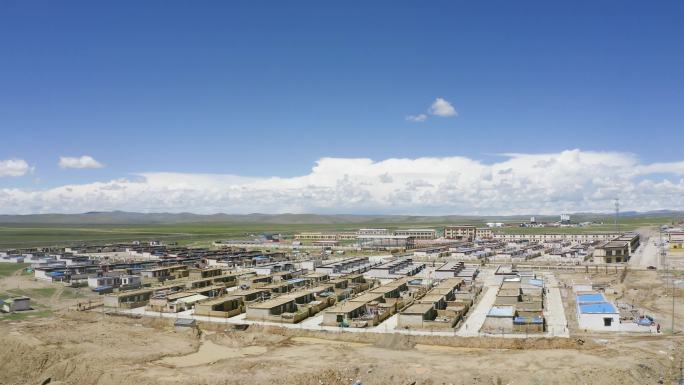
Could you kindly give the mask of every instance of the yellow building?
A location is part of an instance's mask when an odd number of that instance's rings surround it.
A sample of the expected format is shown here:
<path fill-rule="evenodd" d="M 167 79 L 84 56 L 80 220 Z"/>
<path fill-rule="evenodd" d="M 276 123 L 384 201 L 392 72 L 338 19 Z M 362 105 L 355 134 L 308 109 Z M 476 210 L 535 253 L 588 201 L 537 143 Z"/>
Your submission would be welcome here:
<path fill-rule="evenodd" d="M 671 252 L 672 251 L 684 251 L 684 231 L 680 232 L 670 232 L 668 235 L 669 244 Z"/>

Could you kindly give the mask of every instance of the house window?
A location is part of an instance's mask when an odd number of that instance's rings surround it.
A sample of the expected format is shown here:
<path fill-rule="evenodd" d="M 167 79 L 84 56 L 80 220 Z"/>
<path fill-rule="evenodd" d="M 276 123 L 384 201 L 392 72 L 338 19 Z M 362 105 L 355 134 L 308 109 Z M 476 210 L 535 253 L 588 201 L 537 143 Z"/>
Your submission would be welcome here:
<path fill-rule="evenodd" d="M 612 318 L 608 317 L 604 317 L 606 318 L 603 318 L 604 324 L 604 326 L 609 327 L 612 325 Z"/>

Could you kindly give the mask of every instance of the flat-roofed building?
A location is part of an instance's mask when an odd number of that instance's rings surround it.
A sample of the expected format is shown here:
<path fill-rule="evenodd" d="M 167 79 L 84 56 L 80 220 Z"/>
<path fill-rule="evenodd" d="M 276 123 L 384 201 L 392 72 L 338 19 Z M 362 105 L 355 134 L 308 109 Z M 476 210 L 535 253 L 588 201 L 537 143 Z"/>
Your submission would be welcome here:
<path fill-rule="evenodd" d="M 476 228 L 475 234 L 475 238 L 480 239 L 489 239 L 493 237 L 493 231 L 492 229 L 488 227 L 483 227 L 485 228 Z"/>
<path fill-rule="evenodd" d="M 298 234 L 295 234 L 294 239 L 298 241 L 334 241 L 355 240 L 357 236 L 357 232 L 336 232 L 332 233 L 316 232 L 303 232 Z"/>
<path fill-rule="evenodd" d="M 301 241 L 317 241 L 326 240 L 337 241 L 337 233 L 309 232 L 303 232 L 295 235 L 293 239 Z"/>
<path fill-rule="evenodd" d="M 222 275 L 222 268 L 204 268 L 206 269 L 190 268 L 188 275 L 189 279 L 196 280 L 208 278 Z"/>
<path fill-rule="evenodd" d="M 400 236 L 410 236 L 417 240 L 430 240 L 436 238 L 437 232 L 435 229 L 397 229 L 394 234 Z"/>
<path fill-rule="evenodd" d="M 615 305 L 607 301 L 602 293 L 595 292 L 581 292 L 576 294 L 576 297 L 578 324 L 581 329 L 585 329 L 597 331 L 620 331 L 620 315 L 618 310 Z"/>
<path fill-rule="evenodd" d="M 477 231 L 477 227 L 473 225 L 451 225 L 444 228 L 444 237 L 450 239 L 459 239 L 471 241 L 475 239 Z"/>
<path fill-rule="evenodd" d="M 513 321 L 515 317 L 515 306 L 492 306 L 487 314 L 481 330 L 487 333 L 513 333 Z"/>
<path fill-rule="evenodd" d="M 679 252 L 680 251 L 684 251 L 684 231 L 671 231 L 667 233 L 669 244 L 670 250 Z"/>
<path fill-rule="evenodd" d="M 450 261 L 445 263 L 436 269 L 433 273 L 433 277 L 436 279 L 454 278 L 459 272 L 465 268 L 465 263 L 461 261 Z"/>
<path fill-rule="evenodd" d="M 384 228 L 362 228 L 364 229 L 360 229 L 356 232 L 357 236 L 376 235 L 389 235 L 389 230 Z"/>
<path fill-rule="evenodd" d="M 135 308 L 147 305 L 154 292 L 152 289 L 142 289 L 138 290 L 134 290 L 113 294 L 108 294 L 104 296 L 103 303 L 105 307 L 120 308 Z"/>
<path fill-rule="evenodd" d="M 337 241 L 345 241 L 356 240 L 357 238 L 357 233 L 352 231 L 353 232 L 338 232 L 337 235 Z"/>
<path fill-rule="evenodd" d="M 328 285 L 282 295 L 273 299 L 258 303 L 253 304 L 248 306 L 246 318 L 252 320 L 256 320 L 289 323 L 296 323 L 320 311 L 335 301 L 334 296 L 330 295 L 320 295 L 323 293 L 333 293 L 332 289 L 332 285 Z"/>
<path fill-rule="evenodd" d="M 151 268 L 143 270 L 140 273 L 141 277 L 153 280 L 163 281 L 166 280 L 175 279 L 188 276 L 188 267 L 184 265 L 173 265 L 171 266 L 167 266 Z"/>
<path fill-rule="evenodd" d="M 400 249 L 409 250 L 415 248 L 415 237 L 404 235 L 365 235 L 363 236 L 358 236 L 358 240 L 361 247 L 365 249 L 379 250 Z"/>
<path fill-rule="evenodd" d="M 362 273 L 368 270 L 372 265 L 370 262 L 368 257 L 350 257 L 328 263 L 315 267 L 315 273 L 323 273 L 333 277 L 348 274 Z"/>
<path fill-rule="evenodd" d="M 432 304 L 426 303 L 415 303 L 399 313 L 397 321 L 397 326 L 400 328 L 405 328 L 420 329 L 427 328 L 425 323 L 430 323 L 437 317 L 437 311 Z M 453 327 L 453 324 L 448 325 Z"/>
<path fill-rule="evenodd" d="M 379 265 L 374 266 L 364 275 L 374 278 L 396 278 L 402 276 L 413 276 L 425 268 L 425 263 L 414 263 L 412 259 L 408 257 L 401 257 L 389 261 Z"/>
<path fill-rule="evenodd" d="M 239 296 L 230 295 L 207 300 L 199 303 L 195 305 L 194 315 L 228 318 L 241 314 L 244 310 L 244 304 Z"/>
<path fill-rule="evenodd" d="M 329 326 L 352 326 L 353 320 L 358 319 L 366 314 L 366 302 L 352 302 L 348 301 L 326 310 L 323 315 L 322 325 Z"/>
<path fill-rule="evenodd" d="M 640 245 L 640 235 L 637 233 L 626 233 L 614 239 L 616 241 L 628 242 L 628 251 L 629 255 L 630 255 L 635 252 L 635 251 Z"/>
<path fill-rule="evenodd" d="M 614 233 L 580 233 L 576 234 L 560 233 L 533 234 L 523 233 L 511 234 L 513 233 L 497 233 L 492 236 L 493 239 L 507 242 L 518 242 L 522 241 L 533 242 L 539 242 L 568 241 L 581 243 L 612 240 L 620 236 L 620 234 Z"/>
<path fill-rule="evenodd" d="M 281 272 L 287 272 L 295 270 L 295 264 L 287 261 L 277 262 L 263 264 L 253 267 L 254 272 L 258 275 L 269 275 Z"/>
<path fill-rule="evenodd" d="M 0 301 L 0 310 L 7 313 L 30 310 L 31 308 L 30 301 L 29 297 L 18 296 L 20 297 L 14 297 L 10 298 Z"/>
<path fill-rule="evenodd" d="M 153 311 L 174 313 L 192 309 L 194 305 L 198 302 L 208 299 L 209 297 L 201 294 L 190 292 L 179 292 L 177 293 L 158 293 L 153 295 L 150 299 L 147 305 L 148 309 Z"/>
<path fill-rule="evenodd" d="M 606 241 L 595 247 L 592 256 L 595 263 L 614 263 L 625 262 L 629 259 L 630 253 L 629 254 L 630 246 L 628 241 L 612 240 L 614 241 Z"/>

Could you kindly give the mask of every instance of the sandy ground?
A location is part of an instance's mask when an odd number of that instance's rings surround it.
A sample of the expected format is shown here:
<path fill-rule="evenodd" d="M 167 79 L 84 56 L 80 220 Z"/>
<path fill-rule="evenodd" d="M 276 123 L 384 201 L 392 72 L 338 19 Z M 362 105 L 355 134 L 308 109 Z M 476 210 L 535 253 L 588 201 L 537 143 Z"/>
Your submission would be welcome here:
<path fill-rule="evenodd" d="M 501 338 L 412 336 L 385 334 L 338 333 L 252 326 L 244 331 L 237 331 L 220 324 L 200 324 L 199 330 L 178 331 L 165 319 L 110 316 L 98 313 L 68 311 L 59 303 L 51 317 L 0 322 L 2 345 L 0 349 L 0 384 L 40 384 L 49 379 L 51 384 L 260 384 L 297 385 L 350 384 L 360 380 L 363 385 L 384 384 L 650 384 L 675 384 L 680 360 L 684 360 L 684 335 L 635 335 L 589 334 L 571 328 L 571 338 L 505 339 Z M 637 271 L 624 275 L 560 276 L 558 280 L 575 279 L 607 280 L 615 285 L 615 298 L 626 298 L 658 317 L 668 317 L 672 307 L 658 271 Z M 676 327 L 684 331 L 684 301 L 680 300 Z"/>
<path fill-rule="evenodd" d="M 50 378 L 52 383 L 73 384 L 319 384 L 352 384 L 358 380 L 365 384 L 654 384 L 661 378 L 674 378 L 676 363 L 682 356 L 683 338 L 607 337 L 597 341 L 560 339 L 524 342 L 488 338 L 456 338 L 446 341 L 429 337 L 417 338 L 396 335 L 362 336 L 348 334 L 326 335 L 317 331 L 301 337 L 293 330 L 251 328 L 245 331 L 203 330 L 200 337 L 192 331 L 180 332 L 164 321 L 103 316 L 99 314 L 69 312 L 57 318 L 1 324 L 0 331 L 5 337 L 0 355 L 0 384 L 38 384 Z"/>

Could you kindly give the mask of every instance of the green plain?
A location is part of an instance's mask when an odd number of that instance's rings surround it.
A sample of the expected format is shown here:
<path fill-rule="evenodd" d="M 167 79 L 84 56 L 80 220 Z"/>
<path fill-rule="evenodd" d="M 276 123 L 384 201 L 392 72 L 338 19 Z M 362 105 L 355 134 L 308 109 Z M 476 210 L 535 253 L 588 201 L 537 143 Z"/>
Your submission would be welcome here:
<path fill-rule="evenodd" d="M 387 228 L 391 230 L 399 228 L 435 228 L 441 231 L 444 226 L 455 224 L 438 221 L 432 222 L 423 220 L 415 223 L 410 222 L 394 223 L 371 222 L 332 224 L 285 224 L 255 223 L 201 223 L 130 225 L 14 225 L 0 225 L 0 249 L 77 245 L 86 243 L 97 244 L 121 242 L 159 240 L 167 243 L 176 242 L 182 246 L 209 246 L 214 240 L 241 239 L 251 239 L 263 233 L 279 233 L 289 236 L 306 231 L 352 231 L 362 228 Z M 609 217 L 592 219 L 604 223 L 583 227 L 561 228 L 530 228 L 510 227 L 494 230 L 509 233 L 523 232 L 528 233 L 577 233 L 603 231 L 614 231 L 613 219 Z M 620 230 L 626 231 L 648 226 L 653 226 L 671 223 L 672 217 L 639 217 L 620 218 Z M 472 219 L 459 222 L 481 226 L 485 225 L 484 220 Z M 510 220 L 506 223 L 517 223 Z"/>

